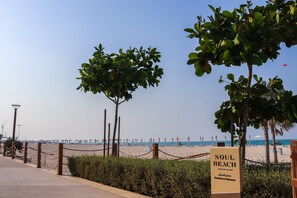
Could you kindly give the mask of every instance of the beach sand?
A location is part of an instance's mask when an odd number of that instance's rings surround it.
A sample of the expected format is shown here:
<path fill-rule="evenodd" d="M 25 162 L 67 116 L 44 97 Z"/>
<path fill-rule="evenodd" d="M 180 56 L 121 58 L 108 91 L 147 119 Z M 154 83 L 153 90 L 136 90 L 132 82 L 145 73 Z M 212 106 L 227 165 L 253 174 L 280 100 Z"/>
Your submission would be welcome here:
<path fill-rule="evenodd" d="M 179 157 L 185 157 L 205 153 L 209 153 L 211 146 L 166 146 L 162 147 L 159 147 L 159 159 L 176 159 Z M 103 145 L 72 144 L 64 144 L 63 155 L 64 156 L 63 161 L 64 164 L 63 169 L 63 174 L 70 174 L 66 164 L 67 164 L 67 157 L 71 156 L 86 155 L 103 155 Z M 50 170 L 57 170 L 58 144 L 42 144 L 41 167 Z M 143 158 L 152 158 L 152 152 L 150 146 L 120 146 L 120 156 L 126 157 Z M 265 162 L 265 146 L 247 146 L 246 155 L 246 159 L 247 159 L 259 162 Z M 278 156 L 278 162 L 291 162 L 290 156 L 291 152 L 289 146 L 277 146 Z M 36 164 L 37 160 L 37 143 L 29 143 L 28 148 L 28 162 Z M 201 157 L 197 158 L 191 158 L 194 160 L 209 160 L 209 155 Z M 272 163 L 273 161 L 273 155 L 272 146 L 270 146 L 270 157 Z M 23 154 L 18 152 L 17 155 L 21 159 Z"/>

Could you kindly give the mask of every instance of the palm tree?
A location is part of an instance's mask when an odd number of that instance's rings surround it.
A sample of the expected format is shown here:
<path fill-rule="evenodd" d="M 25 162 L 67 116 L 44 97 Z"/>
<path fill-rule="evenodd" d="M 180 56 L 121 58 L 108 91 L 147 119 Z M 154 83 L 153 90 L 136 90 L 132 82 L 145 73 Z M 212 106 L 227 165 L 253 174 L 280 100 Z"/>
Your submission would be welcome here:
<path fill-rule="evenodd" d="M 269 124 L 272 136 L 273 145 L 274 163 L 278 163 L 276 147 L 276 135 L 283 135 L 283 130 L 288 131 L 295 126 L 294 125 L 294 124 L 287 120 L 283 122 L 282 123 L 275 120 L 273 116 L 269 121 Z"/>
<path fill-rule="evenodd" d="M 268 131 L 269 131 L 268 125 L 268 121 L 265 119 L 262 123 L 264 131 L 265 143 L 265 149 L 266 159 L 266 163 L 269 164 L 270 162 L 270 157 L 269 142 L 269 135 Z"/>

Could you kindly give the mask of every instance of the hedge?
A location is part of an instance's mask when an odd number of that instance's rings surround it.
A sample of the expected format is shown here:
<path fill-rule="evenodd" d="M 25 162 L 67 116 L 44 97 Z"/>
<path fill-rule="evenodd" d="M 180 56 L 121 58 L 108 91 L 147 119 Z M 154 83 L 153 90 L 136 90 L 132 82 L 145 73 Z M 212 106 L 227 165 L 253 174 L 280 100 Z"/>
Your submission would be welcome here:
<path fill-rule="evenodd" d="M 78 157 L 72 157 L 68 158 L 68 166 L 72 175 L 93 181 L 123 189 L 154 197 L 201 197 L 203 198 L 210 197 L 210 161 L 190 161 L 158 160 L 146 159 L 118 158 L 109 157 L 105 159 L 99 156 L 80 156 Z M 269 168 L 260 166 L 250 165 L 243 168 L 243 197 L 292 197 L 291 186 L 291 175 L 289 166 L 271 167 Z"/>

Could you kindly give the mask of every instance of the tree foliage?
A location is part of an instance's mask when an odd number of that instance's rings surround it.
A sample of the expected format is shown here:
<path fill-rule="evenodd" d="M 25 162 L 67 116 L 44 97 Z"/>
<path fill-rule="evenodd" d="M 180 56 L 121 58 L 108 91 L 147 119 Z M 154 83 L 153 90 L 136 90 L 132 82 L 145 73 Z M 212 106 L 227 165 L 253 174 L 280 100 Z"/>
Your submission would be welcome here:
<path fill-rule="evenodd" d="M 83 63 L 81 69 L 79 69 L 81 83 L 77 89 L 81 89 L 85 92 L 90 91 L 95 94 L 98 93 L 103 93 L 111 100 L 115 103 L 118 101 L 121 102 L 130 100 L 132 97 L 132 93 L 140 86 L 146 88 L 149 86 L 153 86 L 158 85 L 160 79 L 163 74 L 163 70 L 157 64 L 160 60 L 161 54 L 154 48 L 143 49 L 141 46 L 140 49 L 135 48 L 131 48 L 124 52 L 121 48 L 118 53 L 113 53 L 109 54 L 105 53 L 102 45 L 100 44 L 95 50 L 91 59 L 89 59 L 89 63 Z"/>
<path fill-rule="evenodd" d="M 251 90 L 251 84 L 253 72 L 253 65 L 261 66 L 269 60 L 275 60 L 279 53 L 281 43 L 285 43 L 287 47 L 291 47 L 297 43 L 296 35 L 297 21 L 296 2 L 292 0 L 272 0 L 265 5 L 253 7 L 250 1 L 232 10 L 234 11 L 223 10 L 209 6 L 214 15 L 208 17 L 208 20 L 198 16 L 193 28 L 186 28 L 185 31 L 189 33 L 188 38 L 197 38 L 199 43 L 194 52 L 190 53 L 188 63 L 190 65 L 194 65 L 196 75 L 200 77 L 206 73 L 210 74 L 214 65 L 223 65 L 227 67 L 234 66 L 240 66 L 245 63 L 248 68 L 248 74 L 245 92 L 245 100 L 243 105 L 244 111 L 242 125 L 242 135 L 240 139 L 240 145 L 242 148 L 242 159 L 245 160 L 245 142 L 249 116 L 249 107 Z"/>
<path fill-rule="evenodd" d="M 297 44 L 297 38 L 296 34 L 297 28 L 297 17 L 296 2 L 292 1 L 276 0 L 275 2 L 262 6 L 257 6 L 253 7 L 249 0 L 246 4 L 239 5 L 241 6 L 235 9 L 231 12 L 227 10 L 221 10 L 221 8 L 215 8 L 209 5 L 214 14 L 208 17 L 208 21 L 200 16 L 197 17 L 197 21 L 194 25 L 194 28 L 186 28 L 185 31 L 189 33 L 188 38 L 198 38 L 199 43 L 194 52 L 190 53 L 188 63 L 190 65 L 194 65 L 197 76 L 211 73 L 212 67 L 210 64 L 215 65 L 223 65 L 228 67 L 233 66 L 240 66 L 245 63 L 248 65 L 256 65 L 260 66 L 270 60 L 276 59 L 279 53 L 281 43 L 284 42 L 288 47 Z"/>
<path fill-rule="evenodd" d="M 89 91 L 95 94 L 102 93 L 115 104 L 115 118 L 113 134 L 113 145 L 114 145 L 117 127 L 118 111 L 119 105 L 128 100 L 132 99 L 132 93 L 139 87 L 146 88 L 150 86 L 156 86 L 158 85 L 163 74 L 163 69 L 159 67 L 160 57 L 161 57 L 160 52 L 158 52 L 156 48 L 151 48 L 145 49 L 142 47 L 138 48 L 130 48 L 124 51 L 121 48 L 118 53 L 113 53 L 109 54 L 104 52 L 103 46 L 101 44 L 97 47 L 95 47 L 95 51 L 92 58 L 90 58 L 88 63 L 83 63 L 79 71 L 80 75 L 77 79 L 81 80 L 81 83 L 77 89 L 87 92 Z M 113 154 L 115 154 L 114 147 L 113 148 Z"/>
<path fill-rule="evenodd" d="M 255 82 L 251 87 L 249 109 L 248 126 L 256 128 L 263 127 L 266 147 L 266 162 L 270 163 L 269 151 L 270 153 L 268 131 L 270 126 L 273 143 L 274 162 L 278 163 L 277 157 L 275 135 L 284 133 L 282 129 L 287 130 L 291 127 L 293 122 L 296 122 L 297 116 L 295 107 L 297 106 L 296 96 L 292 95 L 292 92 L 284 89 L 283 82 L 279 77 L 275 77 L 266 82 L 260 77 L 254 75 Z M 247 79 L 241 76 L 235 82 L 233 74 L 228 74 L 228 78 L 231 82 L 225 86 L 225 88 L 231 100 L 223 102 L 219 109 L 215 114 L 215 123 L 222 132 L 231 132 L 231 142 L 232 140 L 232 133 L 235 132 L 240 136 L 241 136 L 243 125 L 242 121 L 244 109 L 245 95 L 245 88 Z M 223 82 L 222 77 L 219 82 Z M 280 127 L 276 127 L 277 124 Z M 285 106 L 289 108 L 284 108 Z"/>
<path fill-rule="evenodd" d="M 251 87 L 251 97 L 249 107 L 250 115 L 249 113 L 248 125 L 258 129 L 262 124 L 263 120 L 269 120 L 273 118 L 280 123 L 288 122 L 297 122 L 297 117 L 296 107 L 297 105 L 297 95 L 292 95 L 292 92 L 284 89 L 283 82 L 279 77 L 275 77 L 269 80 L 269 84 L 260 77 L 254 74 L 255 83 Z M 240 136 L 242 125 L 241 119 L 242 120 L 244 112 L 244 104 L 246 95 L 245 91 L 247 79 L 243 76 L 241 76 L 235 81 L 233 74 L 228 74 L 228 78 L 230 81 L 225 87 L 230 99 L 230 100 L 222 102 L 219 110 L 215 112 L 215 123 L 222 132 L 230 132 L 230 116 L 233 116 L 233 129 Z"/>

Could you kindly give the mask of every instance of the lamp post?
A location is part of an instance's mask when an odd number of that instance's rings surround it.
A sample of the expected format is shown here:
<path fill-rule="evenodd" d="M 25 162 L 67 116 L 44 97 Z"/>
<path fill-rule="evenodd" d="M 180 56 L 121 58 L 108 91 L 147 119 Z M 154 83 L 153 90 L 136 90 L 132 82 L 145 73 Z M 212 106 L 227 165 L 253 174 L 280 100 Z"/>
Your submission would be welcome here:
<path fill-rule="evenodd" d="M 12 159 L 14 159 L 15 155 L 15 151 L 14 147 L 15 143 L 15 132 L 16 124 L 17 110 L 21 105 L 16 104 L 12 104 L 12 106 L 14 109 L 14 119 L 13 128 L 12 143 Z"/>
<path fill-rule="evenodd" d="M 15 132 L 16 124 L 17 110 L 21 105 L 16 104 L 12 104 L 12 106 L 14 109 L 14 119 L 13 128 L 13 132 L 12 141 L 15 141 Z"/>

